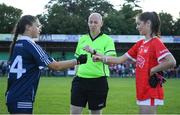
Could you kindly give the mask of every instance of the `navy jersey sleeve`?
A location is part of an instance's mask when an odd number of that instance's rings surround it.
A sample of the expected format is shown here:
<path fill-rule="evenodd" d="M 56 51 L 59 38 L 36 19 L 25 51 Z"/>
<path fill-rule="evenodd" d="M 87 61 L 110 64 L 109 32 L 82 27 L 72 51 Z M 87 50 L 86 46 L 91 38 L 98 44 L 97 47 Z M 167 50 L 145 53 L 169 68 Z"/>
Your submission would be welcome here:
<path fill-rule="evenodd" d="M 30 50 L 30 52 L 33 56 L 36 61 L 36 63 L 39 67 L 43 67 L 48 65 L 54 61 L 54 59 L 49 56 L 46 52 L 46 51 L 43 50 L 40 46 L 35 43 L 33 43 L 29 41 L 28 40 L 29 44 L 29 45 L 28 49 Z"/>

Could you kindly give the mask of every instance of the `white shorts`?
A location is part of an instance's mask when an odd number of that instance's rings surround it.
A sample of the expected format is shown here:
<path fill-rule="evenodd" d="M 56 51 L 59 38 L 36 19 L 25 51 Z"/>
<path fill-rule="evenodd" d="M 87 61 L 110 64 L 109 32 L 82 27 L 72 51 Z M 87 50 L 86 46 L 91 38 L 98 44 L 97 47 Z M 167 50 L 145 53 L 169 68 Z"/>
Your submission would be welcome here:
<path fill-rule="evenodd" d="M 141 101 L 139 100 L 136 101 L 137 105 L 147 105 L 151 106 L 160 105 L 164 105 L 164 100 L 156 99 L 148 99 L 146 100 Z"/>

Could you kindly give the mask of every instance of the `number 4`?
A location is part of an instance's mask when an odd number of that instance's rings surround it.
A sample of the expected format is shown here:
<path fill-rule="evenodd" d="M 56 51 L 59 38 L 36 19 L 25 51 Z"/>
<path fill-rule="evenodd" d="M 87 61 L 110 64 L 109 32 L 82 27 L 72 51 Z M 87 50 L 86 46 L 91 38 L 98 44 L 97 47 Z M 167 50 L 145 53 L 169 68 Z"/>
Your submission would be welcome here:
<path fill-rule="evenodd" d="M 23 64 L 22 66 L 22 56 L 20 56 L 18 55 L 15 59 L 10 68 L 10 73 L 17 73 L 17 79 L 19 79 L 22 75 L 22 74 L 26 72 L 26 69 L 22 68 Z M 17 66 L 16 67 L 16 65 L 17 65 Z"/>

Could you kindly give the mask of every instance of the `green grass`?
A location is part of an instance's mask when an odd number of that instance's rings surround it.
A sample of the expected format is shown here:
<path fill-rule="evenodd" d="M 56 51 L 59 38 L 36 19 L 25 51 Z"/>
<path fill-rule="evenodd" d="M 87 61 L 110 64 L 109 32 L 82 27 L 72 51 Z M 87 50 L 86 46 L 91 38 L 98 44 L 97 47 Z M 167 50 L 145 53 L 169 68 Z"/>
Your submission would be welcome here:
<path fill-rule="evenodd" d="M 34 106 L 34 113 L 37 114 L 67 114 L 69 113 L 70 101 L 70 92 L 72 77 L 42 77 L 40 81 L 39 87 L 37 93 L 36 100 Z M 135 97 L 135 79 L 127 78 L 110 78 L 108 79 L 110 88 L 107 101 L 107 105 L 105 109 L 103 111 L 104 114 L 134 114 L 138 113 L 138 108 L 136 104 Z M 167 114 L 180 114 L 180 79 L 168 79 L 168 80 L 164 87 L 165 89 L 165 105 L 163 106 L 159 106 L 158 111 L 158 113 Z M 5 104 L 5 100 L 4 93 L 6 89 L 6 85 L 7 81 L 5 77 L 0 77 L 0 114 L 4 113 L 3 114 L 7 113 L 6 107 Z M 88 113 L 88 109 L 84 109 L 82 113 Z"/>

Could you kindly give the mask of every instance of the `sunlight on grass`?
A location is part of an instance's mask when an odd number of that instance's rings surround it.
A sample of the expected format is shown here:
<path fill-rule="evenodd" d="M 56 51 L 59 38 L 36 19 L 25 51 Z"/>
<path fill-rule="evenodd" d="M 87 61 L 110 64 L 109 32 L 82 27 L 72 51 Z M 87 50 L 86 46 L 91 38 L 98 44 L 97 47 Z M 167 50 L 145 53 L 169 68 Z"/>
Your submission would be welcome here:
<path fill-rule="evenodd" d="M 70 100 L 70 93 L 72 77 L 42 77 L 40 81 L 40 82 L 36 97 L 36 100 L 34 104 L 34 113 L 39 114 L 69 114 Z M 138 108 L 136 104 L 135 97 L 135 79 L 131 78 L 110 78 L 108 79 L 109 83 L 109 88 L 110 88 L 107 100 L 107 105 L 105 109 L 104 108 L 103 113 L 110 114 L 134 114 L 138 113 Z M 180 79 L 168 79 L 167 83 L 164 85 L 165 91 L 165 105 L 159 107 L 158 113 L 169 114 L 176 114 L 180 113 L 180 92 L 179 88 L 180 84 Z M 4 114 L 7 113 L 6 107 L 5 104 L 5 98 L 4 93 L 6 89 L 6 82 L 7 84 L 6 78 L 1 77 L 0 80 L 0 114 Z M 88 110 L 84 109 L 83 113 L 87 113 L 88 115 Z"/>

